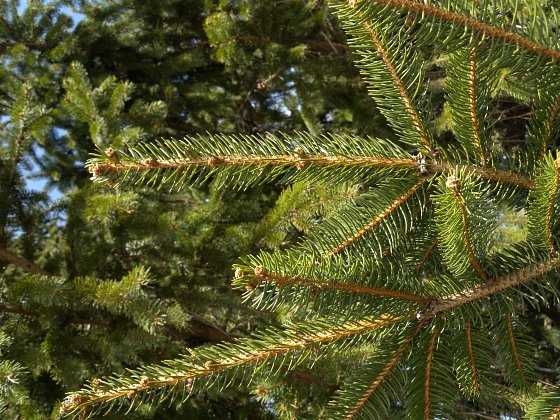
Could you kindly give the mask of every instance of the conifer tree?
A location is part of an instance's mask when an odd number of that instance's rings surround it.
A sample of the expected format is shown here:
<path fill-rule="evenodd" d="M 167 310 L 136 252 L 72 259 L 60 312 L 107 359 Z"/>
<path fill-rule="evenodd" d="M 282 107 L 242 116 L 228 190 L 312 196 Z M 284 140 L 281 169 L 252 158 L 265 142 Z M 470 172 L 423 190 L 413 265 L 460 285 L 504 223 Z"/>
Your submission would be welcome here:
<path fill-rule="evenodd" d="M 358 97 L 348 97 L 342 87 L 359 81 L 354 70 L 349 72 L 347 49 L 322 50 L 331 40 L 325 40 L 321 27 L 324 5 L 309 11 L 302 2 L 292 2 L 291 19 L 300 36 L 293 43 L 285 36 L 283 44 L 264 38 L 258 47 L 267 50 L 265 65 L 218 60 L 220 40 L 207 40 L 213 6 L 201 1 L 131 2 L 77 2 L 85 18 L 75 27 L 61 8 L 67 1 L 52 2 L 0 0 L 0 52 L 4 65 L 0 70 L 0 285 L 0 415 L 7 418 L 21 416 L 44 418 L 59 410 L 55 403 L 86 379 L 178 356 L 185 348 L 245 336 L 265 318 L 274 323 L 271 313 L 241 305 L 240 294 L 229 289 L 230 265 L 239 256 L 263 247 L 282 248 L 334 209 L 342 199 L 357 195 L 359 189 L 327 188 L 298 184 L 284 191 L 272 211 L 279 189 L 267 186 L 233 194 L 209 187 L 172 194 L 136 189 L 127 191 L 90 184 L 82 163 L 92 151 L 171 135 L 180 136 L 198 131 L 269 130 L 290 130 L 320 125 L 357 130 L 359 117 L 381 119 L 376 111 Z M 243 416 L 268 415 L 245 391 L 219 395 L 218 403 L 206 398 L 157 410 L 142 410 L 142 417 L 169 417 L 178 410 L 184 415 L 221 417 L 225 411 Z M 289 91 L 335 79 L 340 81 L 328 96 L 314 90 L 312 97 L 293 96 Z M 269 80 L 266 89 L 257 88 L 257 83 L 270 77 L 280 60 L 289 65 L 285 73 Z M 29 188 L 29 177 L 48 177 L 46 192 Z M 289 382 L 316 380 L 300 369 L 288 377 Z M 335 391 L 336 383 L 314 382 L 319 394 Z M 331 74 L 320 67 L 326 58 L 338 64 Z M 335 96 L 346 98 L 344 110 L 334 111 Z M 274 104 L 278 96 L 290 97 L 281 111 Z M 62 192 L 64 196 L 53 201 L 47 188 Z M 306 212 L 296 209 L 301 202 L 312 204 Z M 297 107 L 305 104 L 305 124 Z M 256 25 L 240 29 L 240 37 Z M 308 13 L 299 23 L 297 16 L 301 11 Z"/>
<path fill-rule="evenodd" d="M 492 1 L 333 0 L 332 5 L 343 24 L 369 92 L 395 132 L 397 140 L 338 134 L 248 135 L 203 135 L 126 146 L 110 153 L 102 151 L 87 163 L 96 181 L 177 190 L 211 181 L 219 188 L 245 189 L 270 182 L 360 186 L 365 190 L 331 214 L 298 243 L 290 248 L 250 255 L 235 267 L 234 287 L 245 289 L 245 299 L 256 308 L 287 311 L 283 326 L 266 328 L 251 338 L 189 350 L 186 356 L 91 381 L 85 388 L 65 398 L 64 413 L 91 414 L 118 408 L 129 410 L 148 404 L 187 398 L 193 394 L 246 386 L 287 416 L 303 394 L 284 379 L 293 371 L 329 366 L 331 360 L 347 363 L 348 373 L 326 407 L 312 413 L 327 418 L 456 418 L 461 397 L 497 414 L 522 414 L 522 397 L 526 397 L 526 414 L 532 418 L 558 417 L 557 391 L 546 392 L 534 400 L 538 347 L 526 325 L 525 309 L 558 305 L 558 198 L 560 158 L 556 155 L 560 90 L 558 84 L 560 55 L 558 9 L 538 2 Z M 517 99 L 531 106 L 525 149 L 503 148 L 493 118 L 497 98 L 517 92 Z M 498 246 L 493 241 L 501 206 L 524 208 L 529 228 L 525 239 Z M 437 57 L 445 73 L 445 108 L 432 108 L 424 70 Z M 434 121 L 446 112 L 450 132 L 439 136 Z"/>

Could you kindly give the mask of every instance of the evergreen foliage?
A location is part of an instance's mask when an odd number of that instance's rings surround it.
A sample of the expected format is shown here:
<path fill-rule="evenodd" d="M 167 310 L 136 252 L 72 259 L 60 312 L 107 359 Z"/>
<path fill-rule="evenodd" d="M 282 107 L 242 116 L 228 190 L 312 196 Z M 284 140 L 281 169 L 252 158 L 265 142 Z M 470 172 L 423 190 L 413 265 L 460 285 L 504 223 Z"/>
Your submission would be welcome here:
<path fill-rule="evenodd" d="M 116 407 L 131 410 L 142 405 L 184 399 L 195 393 L 222 391 L 232 386 L 249 387 L 263 399 L 263 386 L 275 380 L 279 388 L 287 375 L 332 360 L 356 363 L 326 407 L 312 413 L 328 418 L 456 418 L 467 400 L 491 413 L 522 415 L 521 397 L 535 396 L 539 347 L 527 326 L 527 309 L 558 305 L 558 172 L 560 158 L 553 153 L 559 106 L 554 86 L 560 54 L 557 10 L 537 2 L 485 1 L 333 0 L 332 6 L 343 23 L 368 90 L 397 136 L 391 140 L 337 134 L 253 135 L 210 135 L 143 143 L 101 151 L 87 164 L 95 179 L 110 185 L 129 185 L 176 190 L 213 181 L 219 188 L 247 188 L 269 182 L 338 184 L 365 189 L 335 210 L 292 247 L 252 254 L 235 266 L 234 286 L 246 290 L 243 298 L 257 309 L 282 310 L 289 314 L 281 327 L 268 328 L 250 338 L 191 350 L 186 356 L 96 380 L 64 400 L 63 411 L 72 414 L 104 413 Z M 522 86 L 535 110 L 529 118 L 527 149 L 519 151 L 501 144 L 493 132 L 492 109 L 507 90 L 502 86 Z M 425 68 L 434 57 L 444 57 L 445 107 L 451 121 L 449 137 L 439 138 L 433 123 L 440 115 L 429 94 Z M 520 242 L 497 245 L 493 241 L 501 206 L 527 209 L 529 235 Z M 558 415 L 557 392 L 551 390 L 530 402 L 526 412 L 532 419 Z M 268 400 L 283 416 L 297 415 L 277 398 L 291 398 L 288 386 L 285 393 L 269 393 Z"/>
<path fill-rule="evenodd" d="M 260 57 L 253 42 L 238 44 L 230 62 L 220 57 L 219 25 L 211 22 L 213 15 L 226 9 L 233 23 L 243 22 L 234 35 L 242 39 L 259 28 L 263 19 L 281 29 L 286 15 L 247 14 L 241 19 L 241 10 L 217 2 L 173 0 L 156 2 L 36 1 L 0 0 L 0 200 L 0 415 L 4 418 L 57 418 L 63 394 L 79 387 L 85 380 L 179 356 L 187 348 L 244 337 L 266 320 L 267 325 L 288 314 L 273 314 L 242 305 L 240 293 L 229 288 L 230 268 L 238 257 L 264 248 L 285 247 L 329 212 L 325 203 L 342 201 L 347 189 L 313 188 L 313 194 L 302 194 L 305 184 L 295 185 L 291 193 L 267 185 L 243 193 L 204 187 L 171 194 L 138 188 L 125 191 L 91 184 L 83 163 L 93 151 L 168 136 L 180 137 L 197 132 L 272 131 L 327 127 L 364 133 L 375 129 L 360 122 L 370 117 L 384 127 L 382 116 L 370 105 L 335 22 L 322 2 L 312 9 L 296 0 L 282 10 L 291 14 L 292 29 L 301 36 L 296 40 L 263 38 L 257 45 L 268 53 Z M 135 415 L 142 418 L 254 416 L 266 418 L 272 415 L 244 390 L 232 390 L 164 407 L 142 406 Z M 292 387 L 294 395 L 311 380 L 316 393 L 301 403 L 317 409 L 338 386 L 336 379 L 329 384 L 300 370 L 286 378 L 285 387 Z M 68 6 L 81 13 L 81 22 L 71 22 Z M 262 399 L 279 389 L 263 385 Z M 271 226 L 279 227 L 276 236 L 266 237 Z M 303 211 L 296 207 L 307 200 L 312 207 Z M 37 179 L 46 184 L 43 192 L 32 182 Z M 242 61 L 243 56 L 254 57 L 253 61 Z M 358 95 L 348 95 L 348 85 Z"/>

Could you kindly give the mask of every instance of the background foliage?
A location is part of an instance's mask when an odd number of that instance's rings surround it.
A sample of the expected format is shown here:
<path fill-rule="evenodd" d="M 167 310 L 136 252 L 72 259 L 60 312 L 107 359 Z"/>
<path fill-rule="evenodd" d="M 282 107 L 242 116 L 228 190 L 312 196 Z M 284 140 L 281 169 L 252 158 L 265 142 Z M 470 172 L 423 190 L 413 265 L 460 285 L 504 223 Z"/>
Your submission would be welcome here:
<path fill-rule="evenodd" d="M 368 97 L 339 24 L 323 1 L 227 1 L 171 0 L 138 2 L 120 1 L 1 1 L 0 31 L 0 156 L 0 409 L 5 417 L 55 417 L 65 393 L 79 388 L 85 380 L 172 358 L 192 348 L 220 341 L 231 342 L 295 316 L 286 306 L 254 308 L 242 304 L 240 291 L 231 291 L 231 267 L 240 257 L 264 249 L 283 249 L 297 241 L 347 200 L 357 199 L 369 186 L 330 188 L 299 182 L 290 187 L 260 186 L 248 192 L 202 187 L 174 193 L 153 192 L 143 188 L 110 188 L 91 183 L 83 164 L 96 149 L 207 132 L 255 134 L 306 131 L 315 134 L 330 132 L 399 139 Z M 264 418 L 284 414 L 302 418 L 315 416 L 363 354 L 319 366 L 320 377 L 303 367 L 288 374 L 282 387 L 264 381 L 252 395 L 245 389 L 214 393 L 154 409 L 147 405 L 132 416 L 151 418 L 191 416 L 195 418 Z M 485 148 L 512 152 L 531 144 L 531 134 L 541 128 L 526 126 L 532 81 L 484 73 L 494 88 L 479 99 L 491 103 L 492 136 L 485 136 Z M 560 313 L 555 301 L 547 308 L 527 305 L 528 334 L 538 341 L 537 370 L 544 381 L 557 381 Z M 444 105 L 442 85 L 445 72 L 461 74 L 462 57 L 458 55 L 447 64 L 434 59 L 424 70 L 430 82 L 430 106 L 438 111 L 434 134 L 442 144 L 453 144 L 451 111 Z M 498 246 L 525 239 L 528 229 L 523 207 L 507 207 L 492 238 Z M 457 399 L 458 410 L 468 416 L 518 416 L 522 409 L 502 401 L 490 408 Z M 476 160 L 477 149 L 467 151 Z M 466 270 L 458 261 L 456 271 Z"/>

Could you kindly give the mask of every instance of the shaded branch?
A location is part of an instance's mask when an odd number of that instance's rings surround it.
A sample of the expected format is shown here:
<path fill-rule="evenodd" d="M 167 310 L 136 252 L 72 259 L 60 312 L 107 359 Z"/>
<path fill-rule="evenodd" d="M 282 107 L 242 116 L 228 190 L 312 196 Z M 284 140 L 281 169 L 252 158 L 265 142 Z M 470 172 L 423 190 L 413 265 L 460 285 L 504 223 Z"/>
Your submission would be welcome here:
<path fill-rule="evenodd" d="M 402 291 L 371 287 L 357 284 L 334 282 L 326 282 L 321 279 L 297 277 L 290 277 L 272 273 L 268 273 L 261 267 L 256 267 L 255 272 L 260 274 L 253 277 L 252 281 L 247 284 L 247 288 L 253 288 L 262 282 L 273 282 L 279 286 L 290 286 L 288 285 L 314 287 L 321 289 L 344 291 L 362 294 L 368 294 L 372 295 L 390 297 L 427 304 L 432 298 L 413 294 Z"/>
<path fill-rule="evenodd" d="M 0 248 L 0 257 L 9 263 L 17 266 L 30 273 L 35 274 L 46 276 L 51 276 L 51 274 L 36 264 L 32 262 L 22 258 L 8 250 L 4 248 Z"/>

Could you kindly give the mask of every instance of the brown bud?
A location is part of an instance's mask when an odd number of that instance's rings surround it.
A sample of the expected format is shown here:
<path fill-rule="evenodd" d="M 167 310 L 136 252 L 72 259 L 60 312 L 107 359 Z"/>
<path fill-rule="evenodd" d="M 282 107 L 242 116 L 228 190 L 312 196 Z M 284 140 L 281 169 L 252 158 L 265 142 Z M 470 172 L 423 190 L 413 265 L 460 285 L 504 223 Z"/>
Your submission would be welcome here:
<path fill-rule="evenodd" d="M 254 274 L 259 277 L 263 277 L 266 273 L 265 269 L 261 266 L 258 266 L 254 268 Z"/>
<path fill-rule="evenodd" d="M 152 159 L 145 159 L 143 162 L 144 165 L 149 167 L 153 168 L 158 166 L 158 162 L 156 160 Z"/>
<path fill-rule="evenodd" d="M 244 277 L 245 276 L 245 272 L 240 268 L 237 268 L 235 271 L 235 275 L 234 273 L 235 278 L 239 279 Z"/>
<path fill-rule="evenodd" d="M 266 87 L 266 83 L 262 82 L 257 82 L 256 84 L 256 88 L 259 90 L 264 90 Z"/>
<path fill-rule="evenodd" d="M 251 282 L 252 283 L 248 283 L 245 287 L 245 288 L 247 291 L 251 291 L 255 289 L 255 285 Z"/>
<path fill-rule="evenodd" d="M 298 171 L 302 171 L 307 165 L 307 163 L 303 161 L 299 161 L 296 166 Z"/>
<path fill-rule="evenodd" d="M 116 151 L 111 147 L 110 147 L 105 150 L 106 157 L 112 158 L 116 156 Z"/>
<path fill-rule="evenodd" d="M 70 401 L 71 405 L 75 405 L 81 402 L 82 398 L 82 396 L 78 394 L 74 394 L 70 397 Z"/>
<path fill-rule="evenodd" d="M 149 378 L 144 376 L 144 377 L 141 378 L 140 382 L 140 386 L 142 387 L 146 387 L 149 383 Z"/>
<path fill-rule="evenodd" d="M 138 393 L 134 390 L 129 391 L 126 395 L 130 399 L 134 398 L 137 394 Z"/>
<path fill-rule="evenodd" d="M 456 177 L 452 175 L 450 175 L 447 180 L 446 183 L 446 187 L 455 192 L 457 191 L 460 185 L 460 180 Z"/>
<path fill-rule="evenodd" d="M 94 378 L 92 381 L 92 386 L 96 388 L 97 388 L 101 385 L 102 381 L 98 378 Z"/>
<path fill-rule="evenodd" d="M 212 157 L 208 159 L 208 165 L 213 166 L 221 164 L 225 161 L 224 160 L 218 157 Z"/>
<path fill-rule="evenodd" d="M 353 8 L 355 8 L 357 6 L 358 0 L 348 0 L 348 7 Z"/>
<path fill-rule="evenodd" d="M 101 177 L 104 173 L 105 172 L 99 164 L 95 164 L 95 165 L 89 168 L 89 172 L 94 176 L 92 177 Z"/>

